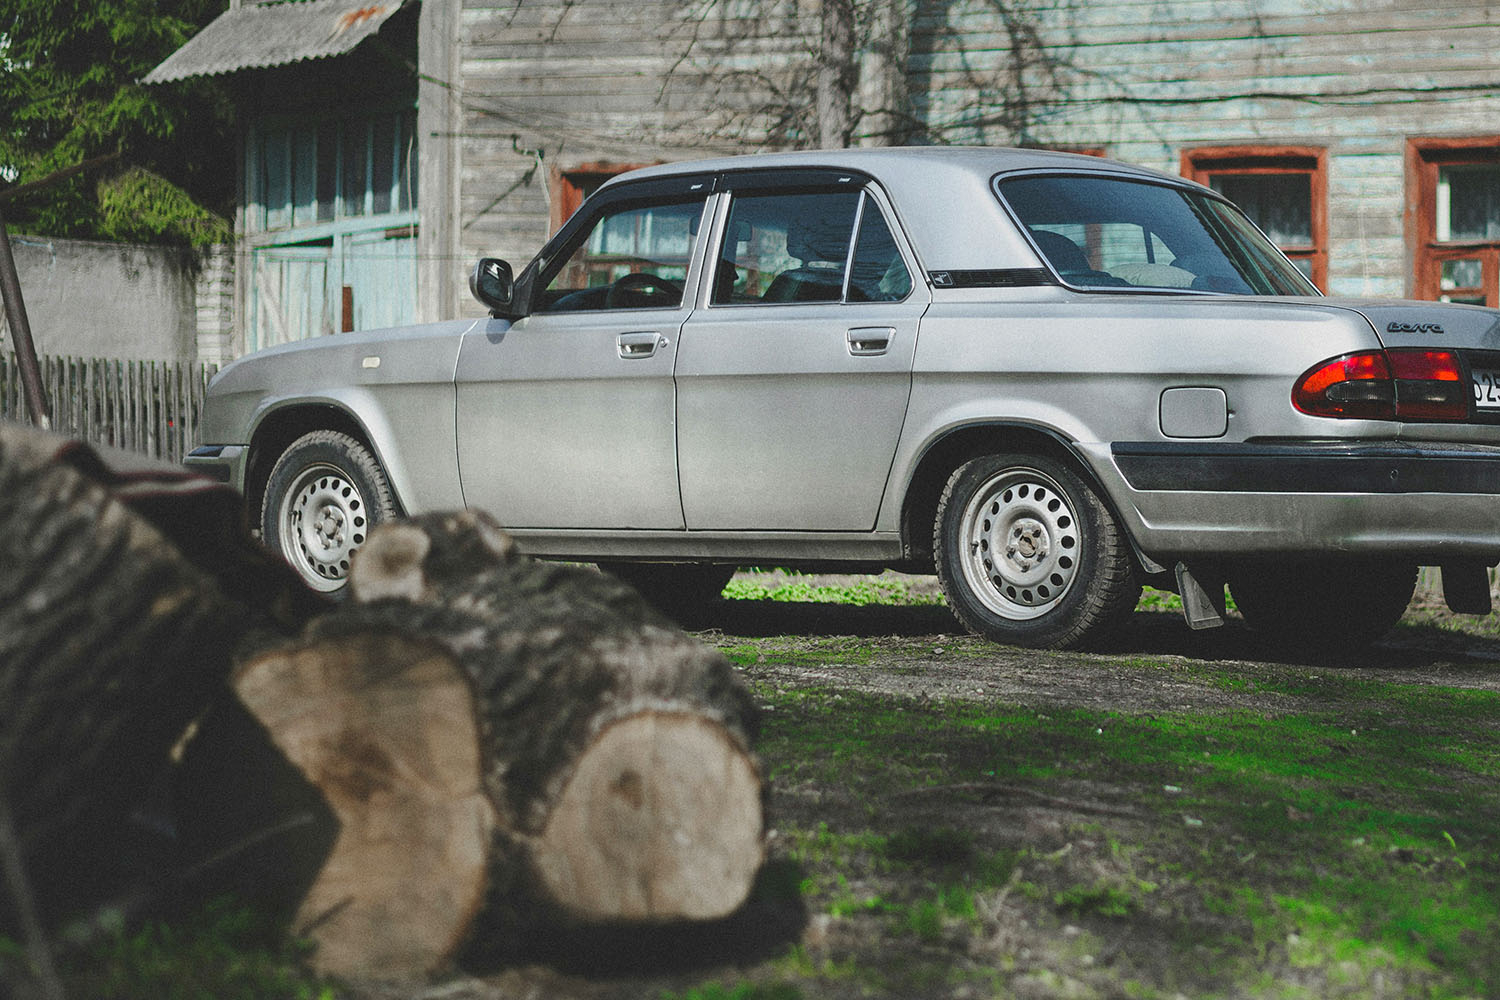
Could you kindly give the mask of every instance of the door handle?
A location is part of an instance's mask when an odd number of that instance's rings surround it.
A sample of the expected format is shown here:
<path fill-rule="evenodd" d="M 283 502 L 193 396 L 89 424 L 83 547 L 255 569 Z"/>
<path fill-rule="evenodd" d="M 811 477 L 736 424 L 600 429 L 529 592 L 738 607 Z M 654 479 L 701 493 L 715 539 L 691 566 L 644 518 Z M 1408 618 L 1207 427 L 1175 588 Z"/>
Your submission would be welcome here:
<path fill-rule="evenodd" d="M 846 336 L 849 353 L 854 356 L 877 356 L 886 353 L 895 334 L 895 329 L 886 327 L 869 327 L 849 329 Z"/>
<path fill-rule="evenodd" d="M 619 357 L 623 359 L 638 359 L 652 357 L 660 347 L 665 347 L 669 343 L 666 338 L 653 331 L 635 332 L 622 334 L 617 337 L 617 346 Z"/>

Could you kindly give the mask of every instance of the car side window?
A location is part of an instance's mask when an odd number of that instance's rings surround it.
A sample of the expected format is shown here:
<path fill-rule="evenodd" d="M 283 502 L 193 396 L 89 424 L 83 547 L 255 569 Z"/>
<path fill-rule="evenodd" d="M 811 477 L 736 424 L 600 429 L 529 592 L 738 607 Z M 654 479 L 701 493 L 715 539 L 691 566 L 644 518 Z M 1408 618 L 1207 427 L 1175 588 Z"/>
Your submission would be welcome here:
<path fill-rule="evenodd" d="M 566 253 L 565 259 L 547 281 L 536 312 L 661 308 L 675 308 L 681 304 L 689 264 L 698 233 L 704 202 L 702 197 L 662 204 L 644 205 L 626 203 L 606 209 Z"/>
<path fill-rule="evenodd" d="M 713 304 L 775 303 L 841 301 L 843 294 L 844 278 L 861 195 L 860 191 L 823 193 L 775 194 L 734 196 L 712 296 Z"/>
<path fill-rule="evenodd" d="M 847 294 L 848 301 L 900 301 L 912 291 L 912 279 L 889 227 L 875 202 L 866 195 L 860 215 L 860 227 L 853 254 Z"/>

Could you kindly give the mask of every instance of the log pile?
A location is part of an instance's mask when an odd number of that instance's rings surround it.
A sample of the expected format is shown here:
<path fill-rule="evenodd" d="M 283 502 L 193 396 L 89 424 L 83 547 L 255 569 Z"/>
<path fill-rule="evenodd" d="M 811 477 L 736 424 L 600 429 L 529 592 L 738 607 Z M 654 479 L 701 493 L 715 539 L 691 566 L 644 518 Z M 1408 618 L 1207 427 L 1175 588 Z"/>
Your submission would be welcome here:
<path fill-rule="evenodd" d="M 313 966 L 338 975 L 407 976 L 440 970 L 464 952 L 503 951 L 505 937 L 539 921 L 569 925 L 635 926 L 719 919 L 742 905 L 763 859 L 761 778 L 752 751 L 755 708 L 726 660 L 657 616 L 632 589 L 590 569 L 533 562 L 484 514 L 430 515 L 373 532 L 351 570 L 351 599 L 326 606 L 251 549 L 219 490 L 141 489 L 136 508 L 122 501 L 120 480 L 89 459 L 59 461 L 57 444 L 0 424 L 0 740 L 0 793 L 16 815 L 36 896 L 50 899 L 73 860 L 110 835 L 147 791 L 131 779 L 158 774 L 174 745 L 186 747 L 177 788 L 184 838 L 199 858 L 250 843 L 285 819 L 276 811 L 288 802 L 314 803 L 325 819 L 261 841 L 253 852 L 296 911 L 291 930 L 314 941 Z M 43 919 L 98 899 L 105 880 L 97 879 Z M 218 527 L 215 546 L 187 555 L 200 537 L 184 526 Z"/>

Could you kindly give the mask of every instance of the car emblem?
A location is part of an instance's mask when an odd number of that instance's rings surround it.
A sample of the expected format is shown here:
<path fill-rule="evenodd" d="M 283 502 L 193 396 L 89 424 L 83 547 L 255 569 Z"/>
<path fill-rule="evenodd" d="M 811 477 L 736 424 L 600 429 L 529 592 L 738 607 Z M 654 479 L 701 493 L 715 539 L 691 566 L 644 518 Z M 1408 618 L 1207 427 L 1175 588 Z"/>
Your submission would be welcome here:
<path fill-rule="evenodd" d="M 1409 334 L 1428 334 L 1441 335 L 1445 333 L 1444 329 L 1439 323 L 1407 323 L 1392 321 L 1387 324 L 1386 332 L 1394 334 L 1402 333 Z"/>
<path fill-rule="evenodd" d="M 946 271 L 935 271 L 930 273 L 933 284 L 940 287 L 951 287 L 955 284 L 951 273 Z"/>

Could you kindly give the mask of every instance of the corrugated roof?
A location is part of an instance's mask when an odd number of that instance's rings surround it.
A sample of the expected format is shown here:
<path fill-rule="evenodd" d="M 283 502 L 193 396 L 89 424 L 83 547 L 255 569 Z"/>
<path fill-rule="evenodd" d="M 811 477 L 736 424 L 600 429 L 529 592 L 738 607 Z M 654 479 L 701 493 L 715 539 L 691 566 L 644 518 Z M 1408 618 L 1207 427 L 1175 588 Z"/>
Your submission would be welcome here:
<path fill-rule="evenodd" d="M 342 55 L 379 30 L 382 24 L 403 6 L 403 0 L 296 0 L 282 3 L 250 4 L 223 13 L 143 78 L 146 84 L 164 83 L 196 76 L 206 76 Z"/>

